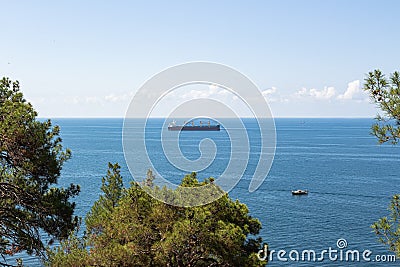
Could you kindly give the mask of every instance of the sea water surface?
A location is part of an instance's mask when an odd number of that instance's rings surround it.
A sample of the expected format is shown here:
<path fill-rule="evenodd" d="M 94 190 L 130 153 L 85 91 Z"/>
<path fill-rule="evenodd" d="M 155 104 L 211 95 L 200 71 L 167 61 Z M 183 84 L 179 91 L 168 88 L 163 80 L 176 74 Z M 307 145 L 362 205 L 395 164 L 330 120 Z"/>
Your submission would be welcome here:
<path fill-rule="evenodd" d="M 387 209 L 392 195 L 400 192 L 400 176 L 398 172 L 400 161 L 400 146 L 378 145 L 376 140 L 370 133 L 371 119 L 275 119 L 277 141 L 275 158 L 267 178 L 257 191 L 250 193 L 248 187 L 258 161 L 260 147 L 260 132 L 255 120 L 244 119 L 249 138 L 251 154 L 247 168 L 241 180 L 229 194 L 232 198 L 237 199 L 249 206 L 251 215 L 258 218 L 263 226 L 260 234 L 271 250 L 298 250 L 314 250 L 318 253 L 328 248 L 337 249 L 337 239 L 347 240 L 347 249 L 363 251 L 368 249 L 372 251 L 371 259 L 380 254 L 385 255 L 391 254 L 378 242 L 370 226 L 376 219 L 389 214 Z M 121 172 L 124 177 L 124 183 L 127 187 L 132 179 L 125 162 L 122 144 L 123 119 L 53 119 L 53 123 L 60 126 L 64 146 L 72 149 L 72 157 L 64 166 L 60 180 L 60 185 L 67 185 L 73 183 L 81 185 L 81 193 L 75 200 L 77 204 L 76 214 L 83 217 L 100 195 L 101 177 L 106 174 L 108 162 L 118 162 L 122 167 Z M 229 135 L 223 130 L 219 132 L 200 132 L 182 133 L 180 143 L 183 155 L 192 160 L 200 157 L 199 142 L 206 137 L 213 140 L 217 148 L 216 158 L 210 166 L 197 174 L 200 180 L 212 176 L 217 178 L 223 171 L 229 161 L 230 146 Z M 174 182 L 178 182 L 185 173 L 170 164 L 164 156 L 160 139 L 160 134 L 164 119 L 149 119 L 146 130 L 146 147 L 157 171 L 168 177 Z M 356 262 L 330 261 L 326 255 L 323 262 L 283 262 L 278 260 L 276 254 L 268 266 L 293 265 L 315 266 L 319 265 L 334 266 L 362 265 L 367 266 L 394 266 L 399 263 Z M 292 189 L 307 189 L 310 194 L 306 196 L 291 196 Z M 24 261 L 29 267 L 38 264 L 37 260 L 25 256 Z"/>

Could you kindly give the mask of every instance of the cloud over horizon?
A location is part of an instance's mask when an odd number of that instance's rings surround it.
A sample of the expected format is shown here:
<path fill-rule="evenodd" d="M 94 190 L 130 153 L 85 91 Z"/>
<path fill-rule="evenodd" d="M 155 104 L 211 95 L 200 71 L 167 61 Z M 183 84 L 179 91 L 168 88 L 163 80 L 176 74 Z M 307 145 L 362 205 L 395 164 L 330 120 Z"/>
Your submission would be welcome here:
<path fill-rule="evenodd" d="M 300 97 L 309 97 L 314 98 L 320 100 L 327 100 L 332 98 L 336 95 L 336 91 L 334 87 L 324 87 L 324 89 L 320 90 L 313 88 L 311 89 L 303 88 L 299 90 L 295 93 L 295 96 Z"/>
<path fill-rule="evenodd" d="M 282 89 L 275 86 L 269 87 L 260 91 L 261 95 L 271 104 L 274 109 L 279 111 L 277 114 L 283 113 L 280 110 L 285 110 L 290 106 L 297 105 L 302 108 L 306 103 L 316 105 L 322 103 L 332 105 L 352 105 L 356 103 L 368 102 L 368 96 L 362 89 L 360 80 L 354 80 L 347 83 L 347 88 L 338 91 L 334 86 L 326 86 L 321 89 L 317 87 L 308 88 L 304 87 L 297 90 Z M 245 110 L 239 97 L 225 88 L 213 84 L 209 85 L 205 84 L 195 84 L 193 85 L 185 86 L 177 90 L 171 91 L 162 97 L 162 101 L 159 104 L 169 107 L 175 106 L 192 99 L 206 98 L 220 101 L 234 109 Z M 94 112 L 100 107 L 105 110 L 113 116 L 123 116 L 126 109 L 135 94 L 135 91 L 120 91 L 110 92 L 100 95 L 63 95 L 63 101 L 64 105 L 72 105 L 82 110 L 89 110 Z M 36 96 L 30 99 L 39 107 L 42 115 L 48 116 L 46 110 L 42 107 L 48 107 L 50 102 L 55 101 L 46 97 Z M 165 111 L 160 111 L 159 116 L 165 113 Z"/>
<path fill-rule="evenodd" d="M 364 100 L 368 99 L 367 95 L 365 93 L 361 88 L 360 84 L 360 80 L 355 80 L 353 81 L 348 83 L 348 86 L 346 90 L 343 94 L 338 95 L 337 99 L 342 100 Z"/>

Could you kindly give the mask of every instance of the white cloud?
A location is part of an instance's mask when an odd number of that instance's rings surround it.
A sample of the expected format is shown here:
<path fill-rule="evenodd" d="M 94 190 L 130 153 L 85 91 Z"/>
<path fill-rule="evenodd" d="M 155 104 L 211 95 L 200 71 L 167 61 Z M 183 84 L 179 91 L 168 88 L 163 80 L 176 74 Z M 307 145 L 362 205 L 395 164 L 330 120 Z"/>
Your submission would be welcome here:
<path fill-rule="evenodd" d="M 118 102 L 121 98 L 121 96 L 113 94 L 108 94 L 110 95 L 107 95 L 103 98 L 107 101 L 112 102 Z"/>
<path fill-rule="evenodd" d="M 91 104 L 97 104 L 102 102 L 100 98 L 96 96 L 88 96 L 90 97 L 85 97 L 85 102 Z"/>
<path fill-rule="evenodd" d="M 316 98 L 317 99 L 329 99 L 333 97 L 336 94 L 335 89 L 334 87 L 326 87 L 322 90 L 312 89 L 310 89 L 310 95 Z"/>
<path fill-rule="evenodd" d="M 231 92 L 225 89 L 221 89 L 223 90 L 219 90 L 217 93 L 217 94 L 222 96 L 226 96 L 233 93 L 231 93 Z"/>
<path fill-rule="evenodd" d="M 130 101 L 134 95 L 133 92 L 129 92 L 131 93 L 116 94 L 112 93 L 104 97 L 104 100 L 108 102 L 113 102 L 113 103 L 117 102 L 121 102 Z"/>
<path fill-rule="evenodd" d="M 309 97 L 314 98 L 320 100 L 328 100 L 335 96 L 336 95 L 336 91 L 334 87 L 324 87 L 324 89 L 320 90 L 313 88 L 308 90 L 307 88 L 303 88 L 296 92 L 295 95 L 295 96 L 300 97 Z"/>
<path fill-rule="evenodd" d="M 212 84 L 208 88 L 200 89 L 193 89 L 182 94 L 179 96 L 183 99 L 189 99 L 208 98 L 212 97 L 216 98 L 221 97 L 225 97 L 230 95 L 235 96 L 231 92 L 225 89 Z"/>
<path fill-rule="evenodd" d="M 295 93 L 295 96 L 302 97 L 307 95 L 308 93 L 307 89 L 305 88 L 303 88 L 301 89 Z"/>
<path fill-rule="evenodd" d="M 64 102 L 68 104 L 78 105 L 85 104 L 90 104 L 103 105 L 109 103 L 128 102 L 132 99 L 133 95 L 132 91 L 131 93 L 127 93 L 117 94 L 112 93 L 105 96 L 65 96 L 64 98 Z"/>
<path fill-rule="evenodd" d="M 80 97 L 76 96 L 68 96 L 63 98 L 64 103 L 69 104 L 71 104 L 76 105 L 81 103 L 82 102 Z"/>
<path fill-rule="evenodd" d="M 365 96 L 363 93 L 363 92 L 360 87 L 360 81 L 358 80 L 356 80 L 349 83 L 348 82 L 348 86 L 346 90 L 343 94 L 338 95 L 338 97 L 337 98 L 341 100 L 348 100 L 357 99 L 359 100 L 365 98 Z"/>
<path fill-rule="evenodd" d="M 214 84 L 210 84 L 209 87 L 210 92 L 215 93 L 217 92 L 219 88 L 218 85 Z"/>
<path fill-rule="evenodd" d="M 277 88 L 275 87 L 271 87 L 271 88 L 264 90 L 261 92 L 265 99 L 269 102 L 287 102 L 287 99 L 282 97 L 278 92 L 277 94 Z"/>
<path fill-rule="evenodd" d="M 205 90 L 197 90 L 193 89 L 188 92 L 181 95 L 181 98 L 186 99 L 192 99 L 203 98 L 207 98 L 213 94 L 213 89 Z"/>
<path fill-rule="evenodd" d="M 64 98 L 64 102 L 68 104 L 72 104 L 76 105 L 81 104 L 100 104 L 102 103 L 102 99 L 96 96 L 70 96 Z"/>
<path fill-rule="evenodd" d="M 266 97 L 269 95 L 276 93 L 277 89 L 276 87 L 272 87 L 269 89 L 263 90 L 262 93 L 263 96 Z"/>

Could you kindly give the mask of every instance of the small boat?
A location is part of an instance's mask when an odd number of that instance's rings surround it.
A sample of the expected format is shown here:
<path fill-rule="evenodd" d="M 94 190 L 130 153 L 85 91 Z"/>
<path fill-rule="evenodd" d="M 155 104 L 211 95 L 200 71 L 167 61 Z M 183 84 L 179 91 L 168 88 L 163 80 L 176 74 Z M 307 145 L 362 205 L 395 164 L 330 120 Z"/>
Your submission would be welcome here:
<path fill-rule="evenodd" d="M 293 190 L 291 191 L 292 195 L 307 195 L 308 193 L 308 191 L 307 190 L 303 190 L 299 189 L 297 190 Z"/>

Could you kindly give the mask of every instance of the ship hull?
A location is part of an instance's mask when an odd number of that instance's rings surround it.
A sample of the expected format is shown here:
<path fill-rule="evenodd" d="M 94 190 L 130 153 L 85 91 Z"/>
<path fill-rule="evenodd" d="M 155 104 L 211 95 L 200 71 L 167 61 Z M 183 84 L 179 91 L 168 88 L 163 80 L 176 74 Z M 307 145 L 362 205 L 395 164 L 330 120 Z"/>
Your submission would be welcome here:
<path fill-rule="evenodd" d="M 220 131 L 220 125 L 215 125 L 211 126 L 169 126 L 168 129 L 170 131 Z"/>

